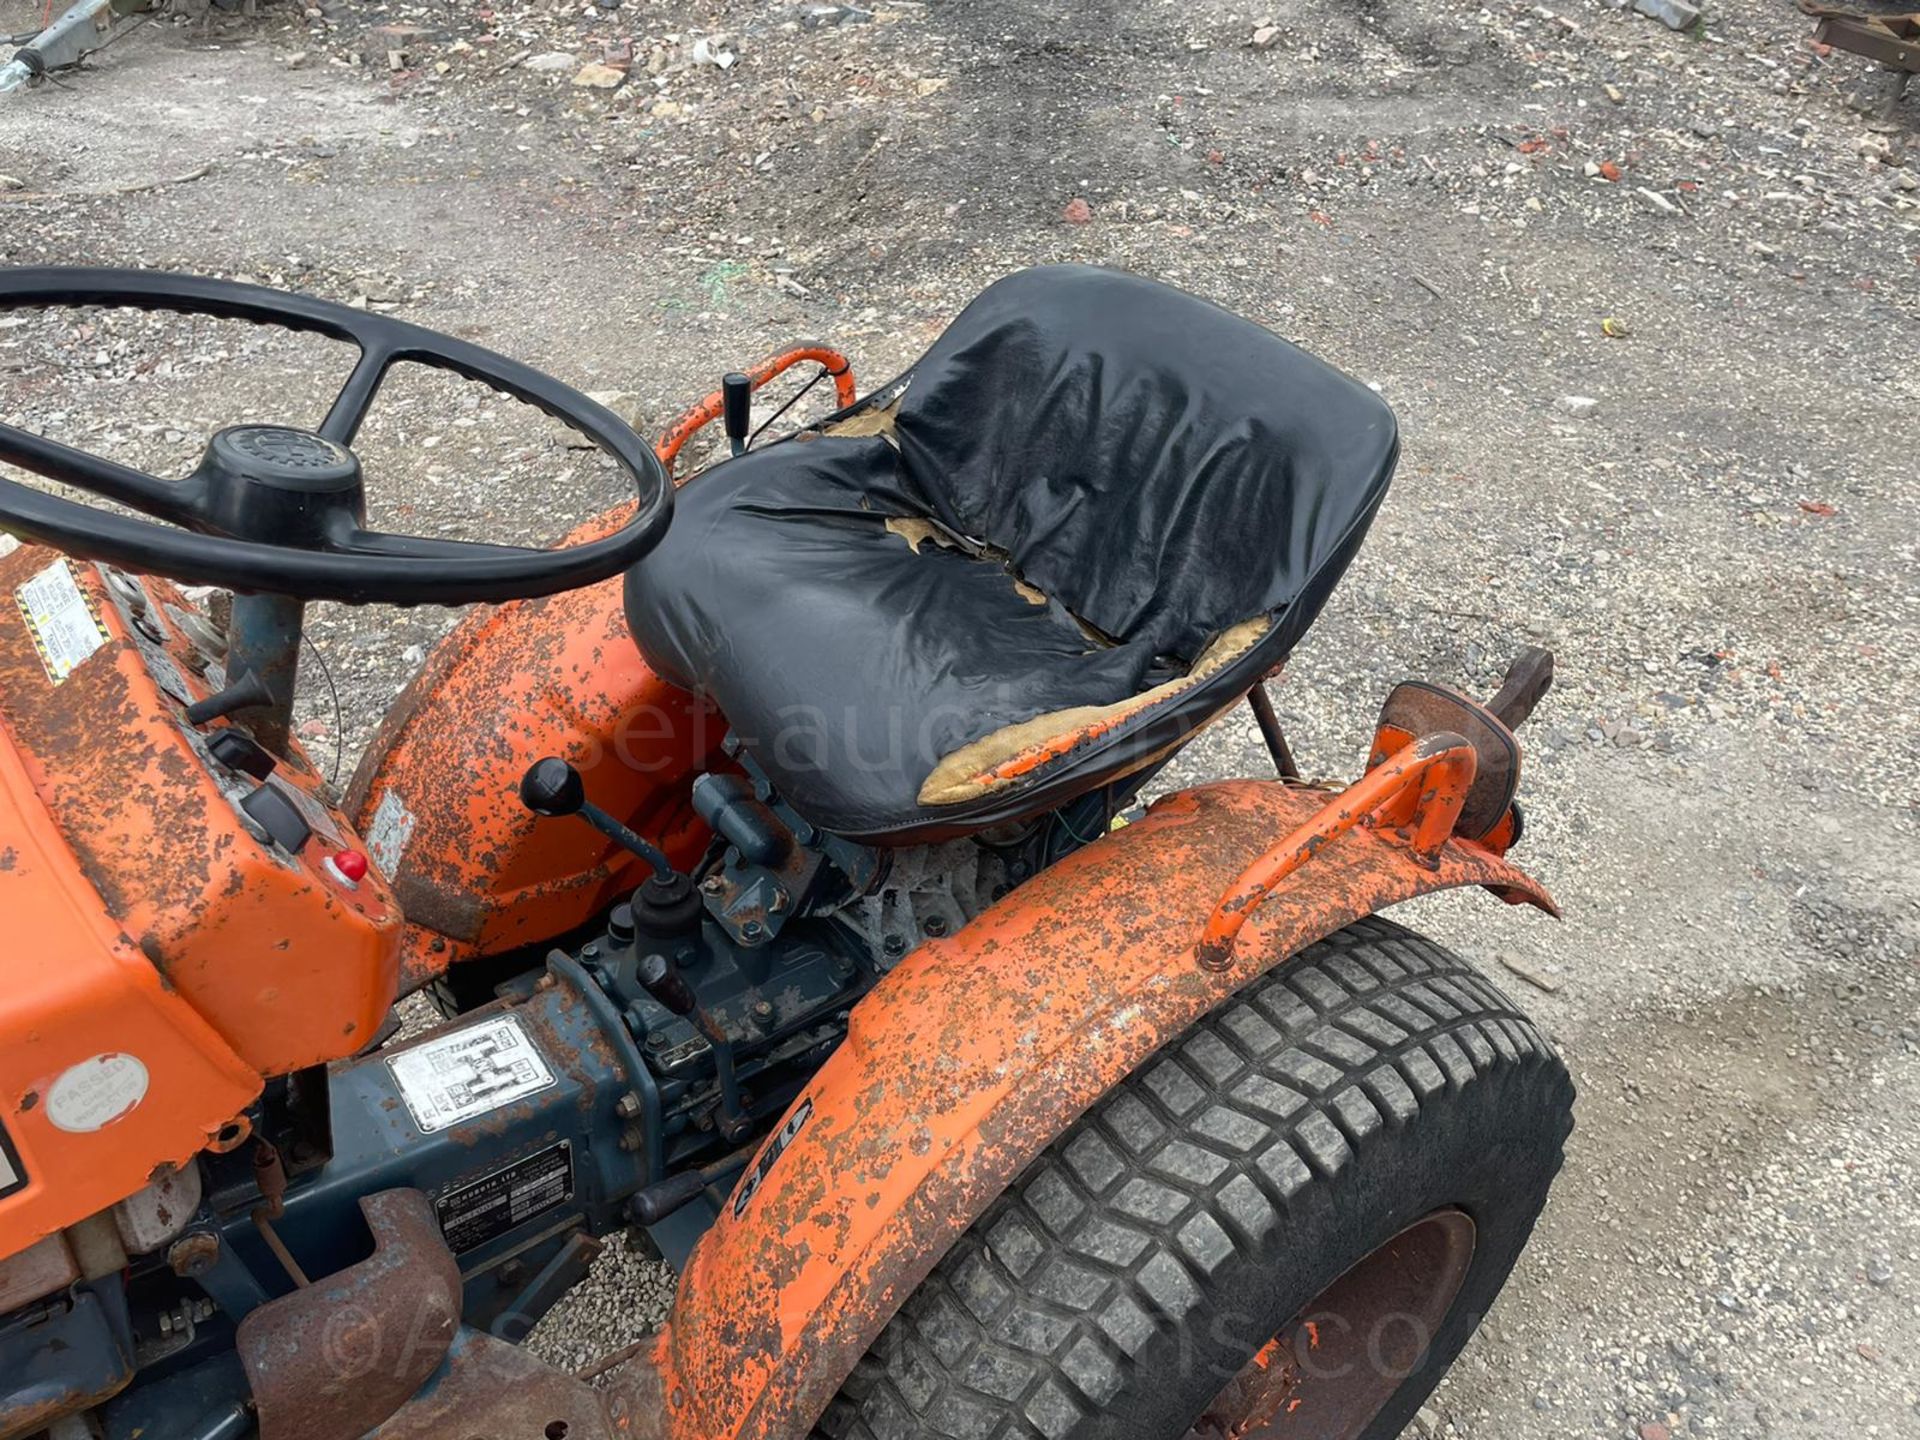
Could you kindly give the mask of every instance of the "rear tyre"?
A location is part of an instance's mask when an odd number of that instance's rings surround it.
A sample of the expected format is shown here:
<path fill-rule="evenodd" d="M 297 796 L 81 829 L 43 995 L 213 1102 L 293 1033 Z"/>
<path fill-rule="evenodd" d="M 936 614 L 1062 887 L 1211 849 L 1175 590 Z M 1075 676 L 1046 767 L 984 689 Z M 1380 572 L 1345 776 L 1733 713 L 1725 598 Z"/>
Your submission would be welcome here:
<path fill-rule="evenodd" d="M 815 1440 L 1170 1440 L 1283 1435 L 1308 1440 L 1383 1440 L 1399 1434 L 1467 1341 L 1508 1276 L 1542 1209 L 1571 1127 L 1572 1081 L 1548 1041 L 1494 985 L 1442 947 L 1378 917 L 1357 922 L 1255 981 L 1109 1092 L 975 1222 L 895 1316 L 822 1417 Z"/>

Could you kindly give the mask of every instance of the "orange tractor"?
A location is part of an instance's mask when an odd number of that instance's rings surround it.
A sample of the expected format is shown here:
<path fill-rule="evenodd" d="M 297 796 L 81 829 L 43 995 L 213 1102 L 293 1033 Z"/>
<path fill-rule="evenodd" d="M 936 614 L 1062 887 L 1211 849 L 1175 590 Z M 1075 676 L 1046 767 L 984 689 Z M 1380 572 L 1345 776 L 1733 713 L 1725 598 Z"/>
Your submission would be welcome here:
<path fill-rule="evenodd" d="M 1411 896 L 1464 885 L 1553 912 L 1546 891 L 1505 857 L 1520 837 L 1518 725 L 1549 683 L 1550 657 L 1529 651 L 1488 703 L 1411 681 L 1388 697 L 1360 778 L 1344 789 L 1301 782 L 1263 689 L 1324 605 L 1385 494 L 1399 442 L 1378 396 L 1255 325 L 1159 284 L 1104 269 L 1022 271 L 983 292 L 906 375 L 861 397 L 837 352 L 803 345 L 727 382 L 654 449 L 593 400 L 523 365 L 398 320 L 240 284 L 129 270 L 0 271 L 0 309 L 111 306 L 236 318 L 349 341 L 360 357 L 316 429 L 250 424 L 215 433 L 193 473 L 169 480 L 3 425 L 0 460 L 58 485 L 0 484 L 0 1087 L 0 1436 L 176 1440 L 1044 1437 L 1386 1437 L 1400 1432 L 1488 1311 L 1542 1209 L 1570 1127 L 1571 1083 L 1543 1034 L 1468 963 L 1376 914 Z M 584 434 L 632 479 L 636 499 L 546 551 L 370 530 L 355 435 L 393 365 L 437 366 L 531 403 Z M 396 704 L 344 796 L 322 781 L 290 726 L 305 602 L 476 604 Z M 584 1377 L 549 1368 L 518 1343 L 622 1231 L 678 1269 L 669 1322 Z M 1252 704 L 1280 772 L 1135 800 L 1183 744 L 1242 702 Z M 788 366 L 820 364 L 840 408 L 784 439 L 749 447 L 753 388 Z M 674 486 L 678 446 L 722 418 L 734 454 Z M 387 1022 L 399 997 L 428 991 L 445 1024 L 396 1044 Z"/>

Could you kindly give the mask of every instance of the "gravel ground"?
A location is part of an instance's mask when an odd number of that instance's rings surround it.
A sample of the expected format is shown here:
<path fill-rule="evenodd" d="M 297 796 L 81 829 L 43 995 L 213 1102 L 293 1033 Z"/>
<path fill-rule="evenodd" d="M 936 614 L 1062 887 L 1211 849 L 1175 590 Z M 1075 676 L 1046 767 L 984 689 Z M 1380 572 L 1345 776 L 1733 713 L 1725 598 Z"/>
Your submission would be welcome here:
<path fill-rule="evenodd" d="M 1584 0 L 1529 5 L 1363 0 L 887 4 L 496 4 L 345 7 L 151 24 L 64 84 L 0 102 L 0 260 L 152 264 L 258 278 L 387 310 L 489 344 L 625 401 L 654 426 L 730 366 L 800 332 L 835 338 L 873 381 L 905 365 L 972 292 L 1018 264 L 1068 257 L 1123 265 L 1182 284 L 1266 323 L 1380 387 L 1404 423 L 1401 476 L 1364 552 L 1276 697 L 1309 770 L 1352 774 L 1383 690 L 1409 673 L 1488 690 L 1518 644 L 1551 644 L 1562 679 L 1529 728 L 1527 857 L 1567 909 L 1560 926 L 1470 896 L 1435 899 L 1401 915 L 1480 960 L 1523 996 L 1563 1046 L 1583 1090 L 1567 1175 L 1513 1284 L 1420 1426 L 1471 1438 L 1902 1435 L 1920 1434 L 1920 982 L 1916 804 L 1920 799 L 1919 371 L 1920 99 L 1867 118 L 1847 107 L 1865 62 L 1812 51 L 1807 21 L 1782 0 L 1714 0 L 1693 32 Z M 183 470 L 209 425 L 318 413 L 322 356 L 244 327 L 100 315 L 0 329 L 0 416 Z M 611 477 L 540 422 L 454 384 L 411 379 L 392 393 L 365 446 L 377 519 L 490 538 L 548 537 L 613 494 Z M 349 766 L 381 709 L 452 615 L 321 608 L 314 627 L 342 704 L 309 672 L 305 734 Z M 666 1308 L 671 1278 L 616 1247 L 535 1338 L 556 1359 L 586 1358 L 640 1335 Z M 1252 727 L 1235 718 L 1192 745 L 1166 784 L 1262 770 Z M 24 28 L 35 2 L 0 0 L 0 31 Z"/>

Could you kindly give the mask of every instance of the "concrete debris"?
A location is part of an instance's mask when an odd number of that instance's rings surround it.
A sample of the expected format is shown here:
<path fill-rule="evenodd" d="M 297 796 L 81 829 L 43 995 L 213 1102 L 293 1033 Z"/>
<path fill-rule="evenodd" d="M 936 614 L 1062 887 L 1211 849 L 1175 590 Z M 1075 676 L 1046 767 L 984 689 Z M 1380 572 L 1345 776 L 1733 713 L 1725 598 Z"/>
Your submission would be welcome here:
<path fill-rule="evenodd" d="M 1687 31 L 1700 22 L 1702 11 L 1684 0 L 1633 0 L 1633 8 L 1641 14 L 1659 21 L 1675 31 Z"/>
<path fill-rule="evenodd" d="M 733 51 L 705 36 L 695 41 L 690 53 L 691 61 L 697 65 L 709 65 L 724 71 L 732 68 L 738 59 Z"/>
<path fill-rule="evenodd" d="M 576 87 L 595 89 L 614 89 L 624 84 L 627 78 L 627 71 L 597 62 L 590 62 L 579 69 L 570 82 Z"/>
<path fill-rule="evenodd" d="M 1561 988 L 1561 982 L 1507 949 L 1494 952 L 1494 958 L 1503 968 L 1545 993 L 1557 993 Z"/>

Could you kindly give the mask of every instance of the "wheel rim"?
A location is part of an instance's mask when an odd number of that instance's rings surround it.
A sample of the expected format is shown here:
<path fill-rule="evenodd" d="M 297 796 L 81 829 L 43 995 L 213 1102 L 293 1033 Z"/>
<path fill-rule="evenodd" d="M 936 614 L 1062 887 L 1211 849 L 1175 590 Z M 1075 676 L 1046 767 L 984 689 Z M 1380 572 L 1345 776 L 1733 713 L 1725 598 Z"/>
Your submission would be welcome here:
<path fill-rule="evenodd" d="M 1471 1265 L 1477 1237 L 1472 1219 L 1457 1208 L 1438 1211 L 1395 1235 L 1350 1268 L 1286 1324 L 1220 1392 L 1188 1433 L 1187 1440 L 1259 1440 L 1263 1437 L 1313 1437 L 1317 1440 L 1355 1440 L 1378 1415 L 1422 1358 L 1452 1308 Z"/>

